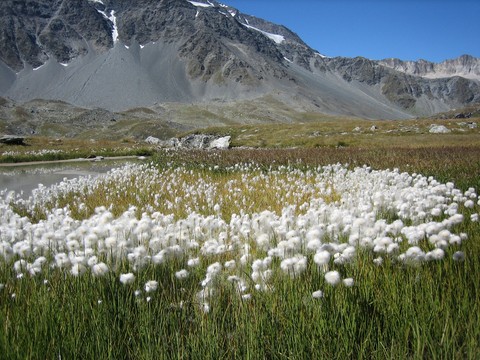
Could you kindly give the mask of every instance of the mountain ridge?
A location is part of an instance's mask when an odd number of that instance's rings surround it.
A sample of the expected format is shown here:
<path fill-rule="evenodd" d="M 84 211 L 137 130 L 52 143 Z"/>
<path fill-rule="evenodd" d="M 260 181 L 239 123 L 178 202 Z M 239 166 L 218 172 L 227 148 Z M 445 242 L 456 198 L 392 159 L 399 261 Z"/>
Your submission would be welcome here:
<path fill-rule="evenodd" d="M 480 59 L 466 54 L 465 54 L 453 59 L 448 59 L 438 63 L 428 61 L 423 59 L 416 61 L 405 61 L 394 58 L 379 60 L 378 63 L 382 65 L 386 66 L 407 74 L 428 78 L 439 78 L 457 76 L 463 77 L 469 79 L 480 80 Z"/>
<path fill-rule="evenodd" d="M 442 68 L 428 62 L 403 62 L 399 60 L 370 60 L 363 58 L 328 58 L 311 48 L 297 35 L 287 28 L 241 12 L 234 8 L 214 1 L 160 0 L 139 0 L 134 3 L 126 0 L 79 0 L 74 2 L 66 0 L 6 0 L 0 4 L 0 95 L 21 103 L 38 98 L 65 101 L 78 106 L 118 111 L 139 107 L 153 107 L 166 102 L 192 103 L 241 101 L 270 95 L 294 108 L 334 115 L 345 115 L 369 118 L 404 118 L 427 115 L 480 101 L 480 80 L 476 79 L 479 59 L 466 56 L 446 62 Z M 432 78 L 434 73 L 450 72 L 451 76 Z M 473 74 L 467 78 L 461 74 Z"/>

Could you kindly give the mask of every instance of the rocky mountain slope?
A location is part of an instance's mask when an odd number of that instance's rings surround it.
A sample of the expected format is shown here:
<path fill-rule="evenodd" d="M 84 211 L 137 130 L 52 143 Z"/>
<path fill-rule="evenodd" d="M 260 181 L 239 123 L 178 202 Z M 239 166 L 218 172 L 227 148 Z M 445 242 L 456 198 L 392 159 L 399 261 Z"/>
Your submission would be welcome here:
<path fill-rule="evenodd" d="M 469 79 L 480 80 L 480 59 L 467 55 L 463 55 L 455 59 L 447 60 L 440 63 L 433 63 L 425 60 L 413 61 L 404 61 L 392 58 L 379 61 L 377 62 L 380 64 L 404 73 L 427 78 L 443 78 L 457 76 L 463 77 Z"/>
<path fill-rule="evenodd" d="M 372 61 L 364 58 L 327 58 L 311 48 L 289 29 L 242 13 L 233 8 L 215 1 L 159 0 L 5 0 L 0 3 L 0 96 L 21 103 L 36 99 L 59 100 L 87 108 L 99 108 L 116 112 L 141 107 L 154 109 L 165 103 L 228 103 L 270 97 L 294 110 L 373 118 L 405 118 L 445 111 L 480 101 L 479 59 L 466 56 L 440 64 L 403 62 L 399 60 Z M 246 115 L 237 122 L 249 122 Z"/>

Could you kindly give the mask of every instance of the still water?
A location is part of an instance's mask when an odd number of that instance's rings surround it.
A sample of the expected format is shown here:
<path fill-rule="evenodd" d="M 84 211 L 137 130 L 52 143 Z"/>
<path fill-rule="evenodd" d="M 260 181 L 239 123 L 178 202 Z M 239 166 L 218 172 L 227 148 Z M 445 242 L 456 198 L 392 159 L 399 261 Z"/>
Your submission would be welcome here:
<path fill-rule="evenodd" d="M 90 161 L 65 163 L 55 163 L 36 165 L 27 165 L 8 167 L 0 167 L 0 190 L 8 189 L 22 195 L 23 198 L 27 198 L 32 194 L 32 190 L 36 188 L 41 184 L 48 186 L 58 183 L 66 179 L 71 179 L 83 176 L 91 176 L 95 177 L 105 173 L 114 168 L 123 166 L 128 163 L 137 163 L 145 160 L 134 159 L 122 160 L 114 160 Z"/>

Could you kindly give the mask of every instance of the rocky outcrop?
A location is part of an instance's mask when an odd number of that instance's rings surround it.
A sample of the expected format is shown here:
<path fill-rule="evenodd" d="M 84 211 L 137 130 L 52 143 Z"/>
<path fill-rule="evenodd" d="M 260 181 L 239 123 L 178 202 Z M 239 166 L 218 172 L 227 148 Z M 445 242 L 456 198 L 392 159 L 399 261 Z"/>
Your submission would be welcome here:
<path fill-rule="evenodd" d="M 416 76 L 384 66 L 379 62 L 359 57 L 355 58 L 337 58 L 323 59 L 322 63 L 326 64 L 327 68 L 341 76 L 346 81 L 350 82 L 354 81 L 371 86 L 380 85 L 382 94 L 389 100 L 396 105 L 406 110 L 414 108 L 418 100 L 422 100 L 439 101 L 454 107 L 460 104 L 464 105 L 473 104 L 480 101 L 480 82 L 470 80 L 459 76 L 434 79 L 424 78 L 420 76 Z"/>
<path fill-rule="evenodd" d="M 0 136 L 0 143 L 10 145 L 25 145 L 24 140 L 25 140 L 24 137 L 20 136 L 10 135 L 2 135 L 4 136 Z"/>
<path fill-rule="evenodd" d="M 230 148 L 230 141 L 231 137 L 229 136 L 222 137 L 213 135 L 198 134 L 193 134 L 180 138 L 173 138 L 166 140 L 162 140 L 158 138 L 151 136 L 148 137 L 144 140 L 149 144 L 156 145 L 162 148 L 175 149 L 197 149 L 204 150 L 215 149 L 224 150 Z"/>
<path fill-rule="evenodd" d="M 429 133 L 438 134 L 444 134 L 452 132 L 446 126 L 442 125 L 440 125 L 432 124 L 429 130 Z"/>
<path fill-rule="evenodd" d="M 81 55 L 85 55 L 90 49 L 99 51 L 106 50 L 113 45 L 111 36 L 112 24 L 100 14 L 88 0 L 65 1 L 57 0 L 6 0 L 0 2 L 0 59 L 8 66 L 16 71 L 22 70 L 26 64 L 35 68 L 40 66 L 52 56 L 60 62 L 67 62 Z"/>
<path fill-rule="evenodd" d="M 455 59 L 450 59 L 439 63 L 435 63 L 424 60 L 412 61 L 401 61 L 403 60 L 393 58 L 377 61 L 378 64 L 382 65 L 407 74 L 428 78 L 443 78 L 455 76 L 465 77 L 463 78 L 480 80 L 480 59 L 467 55 L 463 55 Z"/>

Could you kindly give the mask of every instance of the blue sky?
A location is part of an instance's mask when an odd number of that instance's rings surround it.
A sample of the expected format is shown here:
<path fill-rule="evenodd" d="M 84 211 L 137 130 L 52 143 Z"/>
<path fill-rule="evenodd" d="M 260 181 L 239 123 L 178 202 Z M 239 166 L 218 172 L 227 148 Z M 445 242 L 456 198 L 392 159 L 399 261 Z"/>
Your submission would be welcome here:
<path fill-rule="evenodd" d="M 275 23 L 284 25 L 299 35 L 308 45 L 327 56 L 361 56 L 372 59 L 380 59 L 393 57 L 405 60 L 415 60 L 422 59 L 437 62 L 467 54 L 480 57 L 480 0 L 222 0 L 226 4 L 232 6 L 247 14 L 256 16 Z"/>

